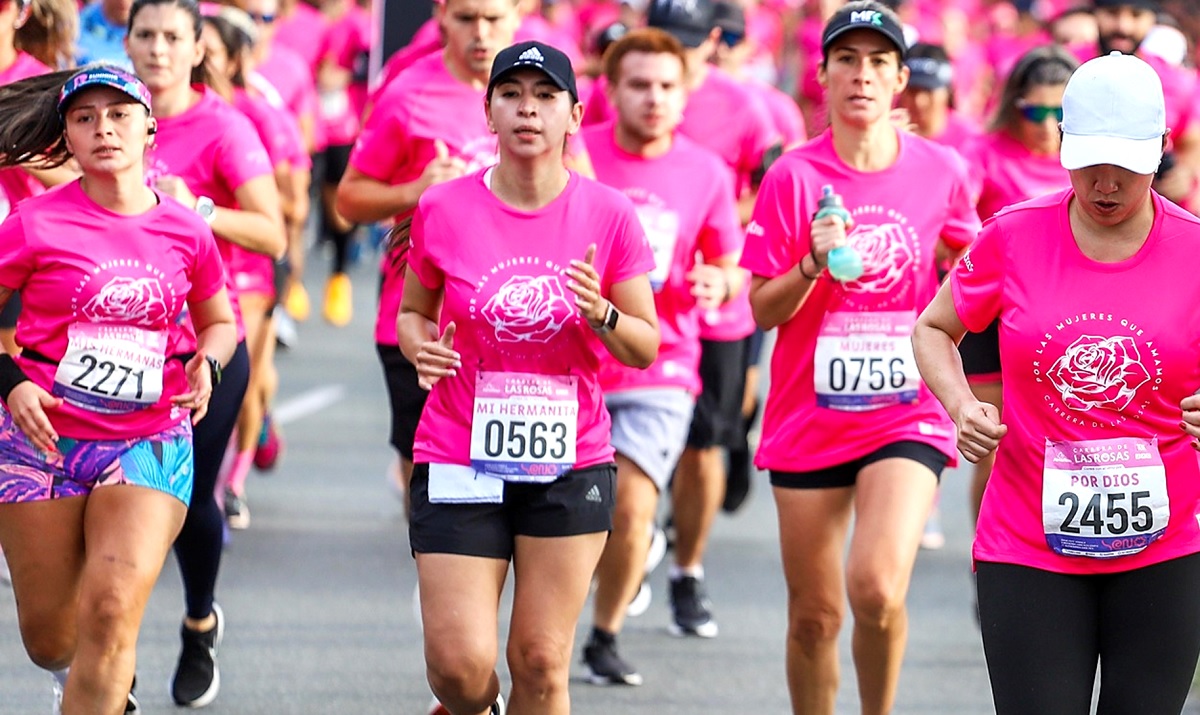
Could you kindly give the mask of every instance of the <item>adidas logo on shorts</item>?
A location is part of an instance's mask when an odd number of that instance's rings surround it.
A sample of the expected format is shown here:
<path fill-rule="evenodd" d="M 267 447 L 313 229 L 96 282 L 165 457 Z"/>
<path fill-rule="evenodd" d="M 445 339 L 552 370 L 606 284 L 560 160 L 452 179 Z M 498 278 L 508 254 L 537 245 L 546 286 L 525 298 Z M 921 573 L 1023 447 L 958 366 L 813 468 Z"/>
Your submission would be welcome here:
<path fill-rule="evenodd" d="M 585 495 L 585 501 L 599 503 L 603 501 L 599 490 L 598 485 L 593 484 Z"/>

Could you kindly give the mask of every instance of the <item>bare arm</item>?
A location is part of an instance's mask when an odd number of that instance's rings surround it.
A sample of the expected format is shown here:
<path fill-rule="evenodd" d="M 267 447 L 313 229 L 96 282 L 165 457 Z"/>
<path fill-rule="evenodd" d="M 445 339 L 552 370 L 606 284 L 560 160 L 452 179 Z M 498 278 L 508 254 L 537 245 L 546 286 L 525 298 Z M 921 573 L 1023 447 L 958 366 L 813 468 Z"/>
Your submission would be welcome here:
<path fill-rule="evenodd" d="M 260 176 L 246 182 L 234 191 L 240 210 L 217 207 L 212 226 L 214 233 L 251 251 L 277 258 L 283 255 L 287 246 L 279 194 L 274 176 Z"/>
<path fill-rule="evenodd" d="M 916 323 L 912 339 L 915 358 L 923 379 L 954 421 L 958 431 L 958 447 L 970 462 L 976 462 L 994 451 L 1008 428 L 1000 422 L 999 412 L 995 406 L 978 401 L 973 395 L 964 372 L 957 345 L 967 330 L 954 308 L 950 282 L 942 285 L 933 301 L 924 310 Z"/>
<path fill-rule="evenodd" d="M 750 299 L 755 322 L 764 330 L 770 330 L 791 319 L 806 301 L 814 285 L 827 265 L 829 251 L 846 243 L 846 225 L 840 217 L 827 216 L 811 223 L 811 252 L 802 257 L 795 268 L 772 278 L 753 276 L 751 282 Z"/>
<path fill-rule="evenodd" d="M 583 260 L 573 259 L 566 273 L 570 279 L 568 287 L 575 295 L 575 304 L 581 315 L 598 334 L 610 354 L 625 365 L 645 369 L 656 359 L 661 337 L 658 326 L 653 294 L 647 274 L 641 275 L 613 284 L 607 298 L 601 294 L 600 278 L 593 265 L 596 248 L 594 244 L 588 248 Z M 620 314 L 615 328 L 606 332 L 599 332 L 607 317 L 610 303 Z"/>
<path fill-rule="evenodd" d="M 441 336 L 438 332 L 438 325 L 444 293 L 443 289 L 431 290 L 423 285 L 412 270 L 405 272 L 404 290 L 401 307 L 397 320 L 397 333 L 401 351 L 417 370 L 419 386 L 429 391 L 442 378 L 455 376 L 457 368 L 461 367 L 461 355 L 453 349 L 455 327 L 452 322 Z"/>

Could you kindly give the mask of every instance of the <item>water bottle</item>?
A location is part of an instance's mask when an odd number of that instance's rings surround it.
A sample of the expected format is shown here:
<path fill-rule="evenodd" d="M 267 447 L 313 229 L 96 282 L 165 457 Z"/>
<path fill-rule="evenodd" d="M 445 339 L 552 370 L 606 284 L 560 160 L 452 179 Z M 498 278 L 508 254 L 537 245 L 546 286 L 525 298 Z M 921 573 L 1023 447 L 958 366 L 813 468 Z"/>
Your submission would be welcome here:
<path fill-rule="evenodd" d="M 830 273 L 834 278 L 842 282 L 855 280 L 861 276 L 864 270 L 861 257 L 851 245 L 843 245 L 830 251 L 827 256 L 827 266 Z M 847 225 L 852 221 L 849 213 L 844 207 L 842 198 L 834 192 L 832 185 L 824 185 L 822 189 L 822 195 L 818 203 L 818 210 L 814 217 L 814 221 L 830 215 L 840 216 Z"/>

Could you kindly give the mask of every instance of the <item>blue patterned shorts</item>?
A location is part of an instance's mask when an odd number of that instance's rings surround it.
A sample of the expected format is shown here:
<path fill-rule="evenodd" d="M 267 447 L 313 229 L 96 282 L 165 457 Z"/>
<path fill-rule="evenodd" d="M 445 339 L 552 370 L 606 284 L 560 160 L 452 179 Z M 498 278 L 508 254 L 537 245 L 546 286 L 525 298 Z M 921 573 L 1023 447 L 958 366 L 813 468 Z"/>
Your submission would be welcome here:
<path fill-rule="evenodd" d="M 60 437 L 57 445 L 60 453 L 48 455 L 35 447 L 15 423 L 8 411 L 0 408 L 0 503 L 28 502 L 89 495 L 96 487 L 119 484 L 131 484 L 151 488 L 173 496 L 188 505 L 191 499 L 193 483 L 193 452 L 191 423 L 187 420 L 150 437 L 121 440 L 78 440 Z"/>

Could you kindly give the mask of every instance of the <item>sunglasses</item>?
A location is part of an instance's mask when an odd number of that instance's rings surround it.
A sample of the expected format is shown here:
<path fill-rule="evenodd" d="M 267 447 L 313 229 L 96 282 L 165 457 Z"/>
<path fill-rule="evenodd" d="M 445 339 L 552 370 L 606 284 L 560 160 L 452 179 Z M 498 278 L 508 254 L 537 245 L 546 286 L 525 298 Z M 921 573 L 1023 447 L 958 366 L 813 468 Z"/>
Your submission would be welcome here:
<path fill-rule="evenodd" d="M 1034 123 L 1043 123 L 1048 118 L 1053 117 L 1057 123 L 1063 121 L 1063 110 L 1062 106 L 1022 104 L 1018 104 L 1017 106 L 1022 116 L 1027 120 Z"/>
<path fill-rule="evenodd" d="M 252 13 L 248 13 L 255 22 L 263 24 L 272 24 L 275 20 L 275 14 Z"/>
<path fill-rule="evenodd" d="M 741 43 L 745 38 L 745 34 L 722 29 L 720 39 L 721 43 L 729 47 L 735 47 Z"/>

